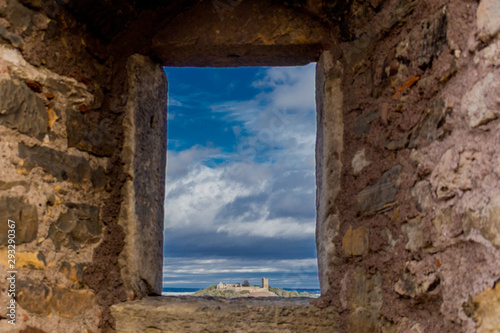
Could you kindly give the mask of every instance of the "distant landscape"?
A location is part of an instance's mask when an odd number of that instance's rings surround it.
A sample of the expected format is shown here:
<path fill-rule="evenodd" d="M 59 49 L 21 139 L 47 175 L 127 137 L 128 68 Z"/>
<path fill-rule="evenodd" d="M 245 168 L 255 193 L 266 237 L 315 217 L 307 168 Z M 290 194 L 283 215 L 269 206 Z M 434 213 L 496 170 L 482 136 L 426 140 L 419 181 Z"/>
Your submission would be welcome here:
<path fill-rule="evenodd" d="M 251 296 L 250 292 L 245 290 L 240 292 L 232 290 L 218 290 L 215 285 L 211 285 L 204 289 L 196 291 L 192 296 L 212 296 L 232 298 L 242 297 L 246 297 Z M 269 292 L 279 297 L 309 297 L 313 298 L 318 297 L 316 294 L 312 294 L 308 292 L 304 291 L 300 292 L 296 291 L 291 291 L 269 286 Z M 270 296 L 258 295 L 260 297 L 268 297 Z"/>

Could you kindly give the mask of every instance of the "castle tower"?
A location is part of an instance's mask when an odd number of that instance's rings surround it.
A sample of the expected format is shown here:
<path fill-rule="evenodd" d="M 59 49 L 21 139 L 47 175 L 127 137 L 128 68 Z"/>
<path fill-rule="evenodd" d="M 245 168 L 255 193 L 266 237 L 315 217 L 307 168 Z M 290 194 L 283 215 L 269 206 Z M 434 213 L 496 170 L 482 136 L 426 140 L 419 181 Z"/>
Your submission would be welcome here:
<path fill-rule="evenodd" d="M 262 288 L 269 290 L 268 279 L 269 278 L 262 278 Z"/>

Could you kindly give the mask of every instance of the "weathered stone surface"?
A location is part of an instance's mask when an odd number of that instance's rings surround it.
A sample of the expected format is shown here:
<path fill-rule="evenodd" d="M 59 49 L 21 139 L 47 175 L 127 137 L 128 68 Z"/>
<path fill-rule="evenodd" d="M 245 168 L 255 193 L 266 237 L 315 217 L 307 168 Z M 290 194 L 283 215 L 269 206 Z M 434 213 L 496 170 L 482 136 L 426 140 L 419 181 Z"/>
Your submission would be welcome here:
<path fill-rule="evenodd" d="M 474 296 L 471 308 L 471 312 L 472 317 L 476 323 L 476 333 L 495 333 L 499 331 L 500 325 L 500 283 L 498 283 L 493 288 L 489 287 L 479 294 Z"/>
<path fill-rule="evenodd" d="M 436 239 L 432 240 L 433 245 L 438 246 L 446 245 L 449 241 L 455 237 L 457 237 L 463 233 L 463 222 L 461 218 L 454 213 L 453 208 L 448 208 L 438 213 L 436 217 L 432 222 L 436 233 Z"/>
<path fill-rule="evenodd" d="M 404 135 L 401 139 L 397 140 L 389 141 L 385 146 L 385 148 L 392 151 L 396 151 L 402 149 L 406 147 L 408 143 L 408 135 Z"/>
<path fill-rule="evenodd" d="M 10 42 L 11 45 L 17 48 L 22 49 L 24 48 L 25 44 L 24 40 L 16 34 L 10 32 L 2 26 L 0 24 L 0 37 Z"/>
<path fill-rule="evenodd" d="M 0 8 L 0 16 L 5 17 L 16 26 L 17 29 L 21 32 L 32 33 L 32 28 L 33 12 L 27 8 L 16 1 L 9 1 L 7 6 L 4 8 Z"/>
<path fill-rule="evenodd" d="M 415 252 L 425 247 L 430 245 L 430 241 L 428 233 L 425 232 L 424 226 L 420 217 L 417 217 L 406 222 L 402 227 L 402 231 L 407 235 L 408 241 L 405 248 L 408 250 Z"/>
<path fill-rule="evenodd" d="M 51 238 L 55 245 L 57 250 L 60 250 L 62 246 L 76 250 L 88 244 L 93 244 L 99 242 L 102 237 L 102 226 L 99 220 L 99 207 L 92 206 L 85 204 L 78 204 L 71 203 L 67 204 L 68 210 L 60 215 L 57 221 L 51 225 L 48 235 Z"/>
<path fill-rule="evenodd" d="M 439 283 L 439 279 L 436 274 L 431 275 L 428 280 L 421 284 L 418 283 L 416 276 L 410 273 L 405 272 L 401 274 L 400 279 L 396 283 L 394 288 L 397 293 L 402 296 L 407 297 L 413 298 L 418 297 L 424 294 L 431 289 L 430 291 L 434 290 L 435 285 Z"/>
<path fill-rule="evenodd" d="M 462 97 L 462 111 L 468 114 L 469 120 L 469 125 L 473 128 L 483 125 L 497 118 L 500 113 L 500 71 L 497 71 L 487 74 L 484 78 L 477 82 L 471 90 Z"/>
<path fill-rule="evenodd" d="M 377 34 L 370 31 L 363 34 L 355 40 L 349 43 L 342 43 L 340 46 L 346 56 L 346 60 L 351 71 L 355 72 L 364 61 L 367 56 L 373 51 L 375 45 L 378 38 Z"/>
<path fill-rule="evenodd" d="M 363 170 L 371 165 L 371 162 L 366 159 L 365 154 L 365 149 L 361 149 L 363 150 L 358 151 L 354 157 L 352 161 L 353 174 L 357 176 L 360 175 Z"/>
<path fill-rule="evenodd" d="M 330 51 L 325 51 L 321 56 L 317 66 L 316 79 L 317 132 L 316 153 L 316 175 L 317 197 L 316 240 L 320 287 L 323 295 L 331 288 L 328 277 L 335 268 L 333 264 L 336 257 L 336 250 L 334 239 L 338 234 L 340 225 L 340 217 L 333 205 L 340 190 L 342 167 L 343 142 L 344 130 L 343 114 L 344 96 L 342 90 L 342 79 L 343 67 L 340 62 L 335 62 Z"/>
<path fill-rule="evenodd" d="M 66 121 L 68 141 L 68 145 L 79 149 L 83 151 L 87 151 L 99 156 L 110 156 L 117 147 L 117 143 L 112 130 L 112 125 L 108 118 L 100 121 L 93 114 L 87 113 L 83 113 L 76 111 L 68 110 L 66 114 Z"/>
<path fill-rule="evenodd" d="M 17 50 L 11 48 L 4 45 L 0 45 L 0 66 L 4 67 L 3 72 L 6 68 L 11 77 L 16 77 L 23 81 L 32 80 L 37 82 L 43 87 L 44 91 L 53 92 L 57 92 L 57 96 L 55 100 L 63 110 L 76 109 L 82 105 L 94 105 L 94 96 L 88 90 L 87 86 L 71 77 L 59 75 L 51 71 L 44 67 L 36 67 L 26 61 L 21 53 Z M 17 1 L 10 1 L 13 3 L 17 3 Z"/>
<path fill-rule="evenodd" d="M 19 331 L 19 333 L 47 333 L 47 332 L 37 328 L 31 326 L 27 326 L 27 327 Z"/>
<path fill-rule="evenodd" d="M 433 207 L 434 203 L 432 196 L 431 190 L 431 186 L 430 181 L 424 180 L 415 184 L 415 186 L 410 189 L 410 194 L 412 197 L 416 207 L 419 212 L 423 212 L 427 211 Z"/>
<path fill-rule="evenodd" d="M 367 187 L 357 195 L 356 202 L 357 200 L 357 206 L 360 211 L 373 212 L 382 211 L 393 203 L 394 203 L 399 185 L 399 176 L 403 168 L 401 164 L 396 166 L 384 173 L 377 183 L 372 186 Z"/>
<path fill-rule="evenodd" d="M 84 271 L 87 266 L 88 268 L 88 265 L 83 263 L 79 263 L 71 262 L 64 261 L 61 265 L 60 269 L 59 270 L 67 279 L 75 283 L 82 284 L 83 284 L 84 280 Z"/>
<path fill-rule="evenodd" d="M 386 31 L 389 31 L 398 25 L 402 23 L 407 16 L 412 13 L 417 6 L 419 0 L 406 0 L 404 1 L 399 1 L 393 11 L 389 11 L 389 12 L 385 14 L 383 19 L 381 22 L 381 28 Z"/>
<path fill-rule="evenodd" d="M 446 36 L 448 19 L 447 18 L 447 8 L 444 7 L 427 19 L 422 20 L 419 26 L 415 28 L 408 34 L 407 38 L 400 43 L 397 47 L 397 57 L 402 60 L 407 61 L 412 61 L 416 53 L 416 58 L 417 64 L 420 68 L 424 69 L 431 66 L 433 61 L 443 50 L 447 44 L 447 40 Z"/>
<path fill-rule="evenodd" d="M 409 148 L 414 148 L 424 146 L 433 142 L 434 141 L 443 137 L 445 133 L 443 127 L 446 114 L 446 107 L 444 101 L 439 99 L 434 101 L 430 107 L 425 110 L 418 124 L 413 128 L 410 139 Z"/>
<path fill-rule="evenodd" d="M 310 14 L 264 2 L 260 3 L 252 3 L 244 1 L 233 1 L 231 6 L 226 2 L 219 1 L 202 3 L 179 14 L 160 29 L 152 39 L 152 47 L 156 57 L 161 58 L 163 64 L 171 66 L 219 66 L 270 65 L 305 64 L 311 61 L 316 61 L 324 40 L 330 40 L 329 33 L 317 20 L 311 20 Z M 215 8 L 222 6 L 227 8 L 222 15 Z"/>
<path fill-rule="evenodd" d="M 4 197 L 0 197 L 0 220 L 5 222 L 0 223 L 0 245 L 6 245 L 8 241 L 8 227 L 7 220 L 9 219 L 16 222 L 16 244 L 28 243 L 36 239 L 38 230 L 38 215 L 36 207 L 28 203 L 27 199 L 23 197 Z"/>
<path fill-rule="evenodd" d="M 500 2 L 497 0 L 481 0 L 477 10 L 477 25 L 479 32 L 479 38 L 486 42 L 490 38 L 494 37 L 500 30 Z"/>
<path fill-rule="evenodd" d="M 432 64 L 433 59 L 439 55 L 447 45 L 447 40 L 446 36 L 447 30 L 447 8 L 443 7 L 439 12 L 435 14 L 427 21 L 422 22 L 420 34 L 416 40 L 418 53 L 417 58 L 417 63 L 420 68 L 424 68 Z"/>
<path fill-rule="evenodd" d="M 16 129 L 22 133 L 40 139 L 48 132 L 48 117 L 47 110 L 41 99 L 22 82 L 18 80 L 0 79 L 0 91 L 2 91 L 2 97 L 0 100 L 0 125 Z"/>
<path fill-rule="evenodd" d="M 44 270 L 46 266 L 45 258 L 42 252 L 17 251 L 15 255 L 16 268 L 24 268 L 38 270 Z M 0 258 L 8 258 L 8 247 L 0 250 Z M 6 266 L 8 262 L 4 261 L 1 264 Z"/>
<path fill-rule="evenodd" d="M 145 332 L 181 332 L 190 333 L 206 331 L 211 332 L 294 332 L 329 333 L 338 331 L 338 315 L 332 307 L 321 309 L 309 304 L 310 300 L 299 298 L 294 299 L 286 298 L 239 298 L 231 300 L 220 298 L 182 297 L 148 297 L 138 301 L 122 303 L 112 306 L 112 313 L 117 322 L 116 331 L 120 333 Z"/>
<path fill-rule="evenodd" d="M 380 311 L 383 303 L 382 292 L 382 278 L 381 274 L 377 272 L 376 274 L 370 276 L 361 268 L 357 268 L 353 274 L 352 278 L 353 282 L 348 297 L 350 310 L 348 332 L 370 333 L 375 331 L 380 317 Z"/>
<path fill-rule="evenodd" d="M 73 183 L 83 183 L 91 179 L 91 171 L 89 163 L 84 158 L 65 154 L 47 147 L 41 147 L 37 146 L 33 147 L 29 147 L 19 143 L 19 156 L 25 160 L 21 168 L 31 171 L 35 167 L 40 167 L 58 179 L 58 181 L 69 181 Z"/>
<path fill-rule="evenodd" d="M 0 180 L 0 190 L 9 190 L 17 186 L 23 186 L 27 189 L 29 186 L 28 182 L 24 181 L 6 181 Z"/>
<path fill-rule="evenodd" d="M 48 316 L 55 314 L 63 318 L 73 318 L 79 315 L 84 315 L 87 311 L 91 310 L 96 306 L 95 295 L 89 290 L 78 290 L 57 286 L 52 286 L 39 281 L 29 279 L 18 281 L 17 288 L 17 301 L 22 308 L 32 313 Z"/>
<path fill-rule="evenodd" d="M 119 223 L 126 233 L 125 246 L 120 256 L 119 262 L 128 294 L 144 295 L 151 294 L 161 294 L 162 284 L 164 197 L 164 190 L 166 166 L 167 118 L 167 83 L 165 75 L 161 66 L 154 63 L 148 58 L 138 55 L 130 57 L 127 64 L 128 82 L 129 89 L 124 122 L 124 146 L 122 152 L 122 160 L 124 164 L 124 172 L 129 176 L 123 188 L 123 202 L 120 212 Z M 164 184 L 159 186 L 150 186 L 150 184 Z"/>
<path fill-rule="evenodd" d="M 401 296 L 413 298 L 420 297 L 426 294 L 433 293 L 437 293 L 437 289 L 441 282 L 437 273 L 429 269 L 424 262 L 411 261 L 406 263 L 405 271 L 401 273 L 399 279 L 394 286 L 395 291 Z"/>
<path fill-rule="evenodd" d="M 99 167 L 96 169 L 91 171 L 91 180 L 94 187 L 97 191 L 100 191 L 106 188 L 107 183 L 108 185 L 108 180 L 105 171 L 103 167 Z"/>
<path fill-rule="evenodd" d="M 485 238 L 498 248 L 500 248 L 500 192 L 496 188 L 490 195 L 490 202 L 482 210 L 475 212 L 469 210 L 464 213 L 462 217 L 463 227 L 465 232 L 470 233 L 472 229 L 477 229 L 481 234 Z"/>
<path fill-rule="evenodd" d="M 347 231 L 344 236 L 342 240 L 342 247 L 346 255 L 351 256 L 360 256 L 368 252 L 369 248 L 369 230 L 365 227 L 361 227 L 353 230 L 351 225 Z"/>
<path fill-rule="evenodd" d="M 371 123 L 379 118 L 379 114 L 377 111 L 373 111 L 367 113 L 360 116 L 356 119 L 356 123 L 354 128 L 354 132 L 357 138 L 361 138 L 364 135 L 369 133 L 371 128 Z"/>
<path fill-rule="evenodd" d="M 431 183 L 433 191 L 436 193 L 438 199 L 448 199 L 453 197 L 458 194 L 472 189 L 474 180 L 484 177 L 480 174 L 485 171 L 481 170 L 488 167 L 488 163 L 487 158 L 480 152 L 465 151 L 461 153 L 455 149 L 448 149 L 443 155 L 431 175 Z"/>

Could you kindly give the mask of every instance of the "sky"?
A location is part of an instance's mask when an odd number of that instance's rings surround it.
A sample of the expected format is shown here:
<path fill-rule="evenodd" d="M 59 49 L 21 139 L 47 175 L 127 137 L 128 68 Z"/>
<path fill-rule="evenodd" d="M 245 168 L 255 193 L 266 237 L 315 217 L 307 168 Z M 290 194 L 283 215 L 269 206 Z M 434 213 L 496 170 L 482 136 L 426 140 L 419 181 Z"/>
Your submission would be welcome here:
<path fill-rule="evenodd" d="M 167 176 L 165 206 L 164 288 L 203 288 L 219 282 L 234 283 L 249 280 L 251 284 L 261 284 L 261 277 L 267 277 L 271 286 L 285 288 L 319 288 L 315 247 L 315 148 L 316 126 L 315 97 L 315 63 L 300 67 L 181 68 L 164 68 L 169 84 Z"/>

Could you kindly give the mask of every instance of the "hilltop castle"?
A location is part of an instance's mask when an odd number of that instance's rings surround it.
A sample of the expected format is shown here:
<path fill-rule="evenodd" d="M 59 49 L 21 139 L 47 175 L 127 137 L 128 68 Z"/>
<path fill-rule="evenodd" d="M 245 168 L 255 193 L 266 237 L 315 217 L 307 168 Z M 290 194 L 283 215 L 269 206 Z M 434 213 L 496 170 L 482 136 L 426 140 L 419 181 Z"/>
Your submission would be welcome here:
<path fill-rule="evenodd" d="M 217 290 L 232 290 L 238 292 L 244 291 L 246 290 L 252 293 L 253 292 L 258 292 L 269 291 L 269 289 L 268 278 L 262 278 L 262 283 L 261 287 L 249 286 L 251 287 L 244 287 L 240 284 L 242 283 L 234 284 L 223 284 L 221 281 L 217 286 Z"/>

